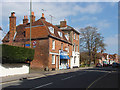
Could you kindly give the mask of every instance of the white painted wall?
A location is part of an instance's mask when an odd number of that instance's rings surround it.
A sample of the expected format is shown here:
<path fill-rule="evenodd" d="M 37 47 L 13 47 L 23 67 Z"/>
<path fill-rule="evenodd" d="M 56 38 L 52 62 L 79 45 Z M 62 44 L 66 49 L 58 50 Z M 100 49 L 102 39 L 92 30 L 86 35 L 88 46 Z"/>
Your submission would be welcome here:
<path fill-rule="evenodd" d="M 3 64 L 1 65 L 0 63 L 0 77 L 2 77 L 12 75 L 25 74 L 29 73 L 29 66 L 26 64 Z"/>
<path fill-rule="evenodd" d="M 70 58 L 71 62 L 71 68 L 75 67 L 73 66 L 78 66 L 79 68 L 80 61 L 79 56 L 79 52 L 76 52 L 72 51 L 72 56 L 74 56 Z M 76 55 L 76 60 L 74 64 L 74 58 Z"/>

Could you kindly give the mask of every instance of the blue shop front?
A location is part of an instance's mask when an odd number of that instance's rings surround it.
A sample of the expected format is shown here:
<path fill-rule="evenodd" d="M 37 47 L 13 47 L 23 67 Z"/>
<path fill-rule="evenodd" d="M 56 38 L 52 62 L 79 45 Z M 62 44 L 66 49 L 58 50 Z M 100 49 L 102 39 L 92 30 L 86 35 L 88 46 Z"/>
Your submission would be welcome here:
<path fill-rule="evenodd" d="M 68 53 L 62 50 L 60 50 L 59 53 L 60 57 L 59 62 L 59 69 L 65 69 L 69 68 L 69 61 L 67 61 L 71 58 L 68 56 Z"/>

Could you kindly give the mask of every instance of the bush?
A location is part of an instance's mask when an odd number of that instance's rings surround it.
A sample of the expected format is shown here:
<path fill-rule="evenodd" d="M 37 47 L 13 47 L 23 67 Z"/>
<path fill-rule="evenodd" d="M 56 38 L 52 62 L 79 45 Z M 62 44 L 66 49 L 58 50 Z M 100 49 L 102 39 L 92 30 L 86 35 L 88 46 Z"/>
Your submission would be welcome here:
<path fill-rule="evenodd" d="M 34 57 L 34 49 L 21 47 L 13 46 L 2 44 L 2 63 L 24 63 L 27 61 L 25 60 L 29 60 L 32 61 Z"/>

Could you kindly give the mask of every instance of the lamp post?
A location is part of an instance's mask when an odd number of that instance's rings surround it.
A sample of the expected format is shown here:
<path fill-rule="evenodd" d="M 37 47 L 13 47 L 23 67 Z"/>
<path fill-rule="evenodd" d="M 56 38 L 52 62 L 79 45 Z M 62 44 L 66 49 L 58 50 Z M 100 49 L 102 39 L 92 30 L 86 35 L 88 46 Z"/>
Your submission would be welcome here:
<path fill-rule="evenodd" d="M 31 47 L 31 29 L 32 21 L 31 17 L 32 7 L 32 0 L 30 0 L 30 49 Z"/>

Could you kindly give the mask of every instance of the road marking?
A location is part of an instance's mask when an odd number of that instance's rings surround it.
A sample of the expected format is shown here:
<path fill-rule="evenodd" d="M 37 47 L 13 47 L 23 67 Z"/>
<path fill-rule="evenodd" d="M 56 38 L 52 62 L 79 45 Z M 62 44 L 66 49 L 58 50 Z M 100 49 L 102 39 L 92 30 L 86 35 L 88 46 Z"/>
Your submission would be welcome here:
<path fill-rule="evenodd" d="M 74 76 L 69 76 L 71 77 L 67 77 L 60 80 L 65 80 L 73 77 Z"/>
<path fill-rule="evenodd" d="M 12 81 L 0 83 L 0 85 L 4 85 L 5 84 L 17 82 L 22 82 L 18 80 L 14 80 L 16 81 Z"/>
<path fill-rule="evenodd" d="M 29 90 L 35 90 L 35 89 L 47 86 L 53 84 L 53 82 L 51 82 L 46 84 L 33 88 Z"/>
<path fill-rule="evenodd" d="M 95 83 L 99 80 L 108 75 L 110 73 L 108 73 L 104 75 L 92 82 L 92 83 L 88 86 L 89 87 L 85 89 L 88 90 L 88 89 L 89 88 Z"/>
<path fill-rule="evenodd" d="M 62 80 L 70 79 L 71 78 L 76 76 L 75 75 L 61 79 Z M 78 74 L 78 75 L 82 75 L 88 72 L 86 72 L 82 73 Z"/>

